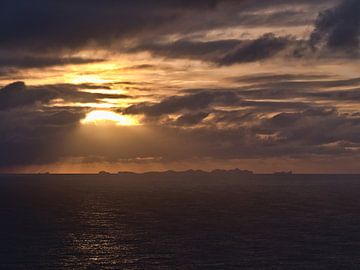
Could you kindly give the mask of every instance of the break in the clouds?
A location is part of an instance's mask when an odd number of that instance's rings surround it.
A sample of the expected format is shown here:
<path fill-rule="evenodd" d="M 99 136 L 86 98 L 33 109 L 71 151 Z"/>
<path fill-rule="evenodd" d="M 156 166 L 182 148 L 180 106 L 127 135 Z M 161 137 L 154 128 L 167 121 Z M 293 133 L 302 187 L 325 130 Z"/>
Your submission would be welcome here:
<path fill-rule="evenodd" d="M 1 1 L 0 52 L 0 171 L 12 171 L 57 170 L 62 172 L 80 170 L 86 171 L 103 166 L 115 171 L 120 168 L 141 170 L 152 169 L 201 168 L 237 166 L 260 171 L 268 170 L 270 162 L 277 161 L 270 168 L 323 172 L 328 171 L 344 172 L 355 171 L 360 157 L 360 81 L 359 77 L 360 27 L 360 6 L 358 0 L 301 0 L 297 1 L 283 0 L 252 1 L 248 0 L 154 1 L 70 1 L 16 0 Z"/>

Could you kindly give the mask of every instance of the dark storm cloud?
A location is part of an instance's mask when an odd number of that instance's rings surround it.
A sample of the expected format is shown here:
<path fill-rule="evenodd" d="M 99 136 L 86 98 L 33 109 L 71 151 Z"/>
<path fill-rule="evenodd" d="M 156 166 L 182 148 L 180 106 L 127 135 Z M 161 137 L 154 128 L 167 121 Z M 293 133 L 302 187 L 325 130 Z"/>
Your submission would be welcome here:
<path fill-rule="evenodd" d="M 258 87 L 271 87 L 281 89 L 290 89 L 288 88 L 297 89 L 313 89 L 315 90 L 321 88 L 328 88 L 347 87 L 356 86 L 360 84 L 360 78 L 351 78 L 353 79 L 335 80 L 337 79 L 327 80 L 310 80 L 288 81 L 279 81 L 261 84 L 261 83 L 257 84 Z"/>
<path fill-rule="evenodd" d="M 231 80 L 235 82 L 255 83 L 259 83 L 263 82 L 267 83 L 272 82 L 294 81 L 305 80 L 324 79 L 328 79 L 331 75 L 325 75 L 303 74 L 276 74 L 269 73 L 265 74 L 260 74 L 250 75 L 238 77 L 228 78 Z"/>
<path fill-rule="evenodd" d="M 304 5 L 316 6 L 319 5 L 331 5 L 335 3 L 337 3 L 342 0 L 296 0 L 296 4 L 294 1 L 290 0 L 261 0 L 257 1 L 247 0 L 242 2 L 242 8 L 244 8 L 248 10 L 259 10 L 266 8 L 270 8 L 276 6 L 291 6 L 295 4 Z M 230 0 L 230 2 L 239 2 L 235 0 L 232 1 Z"/>
<path fill-rule="evenodd" d="M 315 98 L 320 99 L 320 98 L 325 99 L 337 101 L 343 101 L 356 102 L 356 103 L 360 102 L 360 88 L 356 88 L 356 89 L 332 91 L 326 91 L 310 93 L 306 96 Z"/>
<path fill-rule="evenodd" d="M 184 89 L 180 91 L 181 95 L 171 96 L 157 102 L 146 102 L 133 105 L 121 111 L 127 114 L 143 114 L 150 117 L 160 117 L 165 115 L 192 112 L 213 112 L 218 107 L 244 108 L 251 107 L 253 111 L 266 113 L 281 110 L 303 110 L 313 106 L 312 102 L 325 101 L 350 101 L 355 103 L 359 101 L 360 78 L 336 79 L 328 75 L 290 74 L 272 74 L 264 74 L 234 78 L 229 78 L 230 82 L 238 82 L 240 86 L 230 88 L 198 89 Z"/>
<path fill-rule="evenodd" d="M 149 116 L 160 116 L 166 114 L 170 114 L 179 112 L 183 110 L 199 110 L 208 108 L 210 105 L 223 104 L 231 105 L 232 104 L 238 104 L 239 98 L 235 92 L 225 91 L 220 92 L 212 91 L 203 91 L 196 93 L 187 95 L 179 96 L 175 96 L 166 98 L 158 103 L 142 103 L 128 107 L 124 112 L 127 114 L 145 114 Z"/>
<path fill-rule="evenodd" d="M 112 99 L 123 98 L 127 98 L 130 96 L 122 95 L 105 94 L 95 93 L 90 93 L 77 91 L 82 88 L 86 88 L 86 85 L 79 85 L 79 86 L 67 84 L 37 86 L 27 86 L 22 82 L 15 82 L 0 89 L 0 111 L 19 107 L 30 106 L 38 104 L 46 104 L 55 99 L 62 99 L 68 102 L 96 102 L 101 99 L 108 98 Z"/>
<path fill-rule="evenodd" d="M 356 134 L 360 131 L 360 119 L 349 117 L 341 114 L 333 108 L 313 108 L 302 112 L 288 113 L 281 113 L 270 119 L 264 121 L 260 126 L 259 132 L 272 134 L 277 133 L 283 142 L 301 142 L 304 146 L 309 145 L 322 145 L 342 141 L 346 141 L 359 144 L 360 140 Z"/>
<path fill-rule="evenodd" d="M 205 41 L 179 40 L 168 43 L 154 43 L 142 42 L 128 51 L 132 52 L 143 51 L 148 51 L 153 54 L 168 58 L 180 58 L 193 59 L 211 62 L 221 65 L 229 65 L 259 61 L 268 59 L 276 56 L 281 53 L 283 57 L 298 58 L 325 58 L 339 57 L 339 55 L 333 55 L 328 49 L 337 49 L 338 52 L 354 55 L 359 55 L 359 35 L 360 23 L 358 14 L 359 12 L 359 5 L 357 0 L 345 0 L 336 7 L 320 12 L 315 23 L 315 29 L 312 33 L 309 39 L 301 40 L 291 36 L 277 36 L 271 32 L 256 39 L 250 40 L 225 40 Z M 285 26 L 294 25 L 301 22 L 300 18 L 306 18 L 301 12 L 290 11 L 282 11 L 272 14 L 267 12 L 259 14 L 257 13 L 247 13 L 243 10 L 260 10 L 264 8 L 276 7 L 278 5 L 290 4 L 290 1 L 269 1 L 266 4 L 261 1 L 257 2 L 253 5 L 249 4 L 248 1 L 243 1 L 241 6 L 243 7 L 242 12 L 235 8 L 229 11 L 234 12 L 234 16 L 229 16 L 237 19 L 227 19 L 226 22 L 235 26 L 243 25 L 256 27 L 262 25 L 270 26 L 277 24 L 272 22 L 272 18 L 281 25 Z M 219 27 L 217 24 L 209 24 L 209 29 Z M 339 3 L 338 1 L 333 1 L 327 5 Z M 312 20 L 308 19 L 308 25 L 312 25 Z M 314 3 L 323 4 L 325 3 L 320 1 Z M 303 4 L 310 4 L 304 0 Z M 283 21 L 281 17 L 287 17 Z M 291 23 L 290 18 L 295 20 Z M 310 50 L 315 48 L 318 50 Z"/>
<path fill-rule="evenodd" d="M 239 88 L 234 88 L 238 93 L 241 98 L 266 99 L 278 99 L 301 98 L 321 100 L 339 100 L 358 101 L 358 96 L 360 85 L 360 78 L 338 79 L 330 75 L 293 74 L 260 74 L 248 76 L 235 77 L 229 78 L 230 82 L 239 84 Z"/>
<path fill-rule="evenodd" d="M 277 37 L 272 33 L 268 33 L 254 40 L 223 40 L 203 42 L 199 41 L 179 40 L 172 43 L 158 44 L 154 43 L 146 44 L 142 44 L 129 50 L 131 52 L 144 51 L 148 51 L 153 54 L 169 58 L 180 58 L 195 59 L 212 62 L 221 65 L 230 65 L 238 63 L 242 63 L 253 62 L 270 58 L 289 47 L 297 45 L 295 40 L 289 36 L 285 37 Z"/>
<path fill-rule="evenodd" d="M 349 117 L 342 115 L 332 108 L 315 108 L 291 113 L 279 113 L 272 117 L 250 117 L 249 113 L 239 112 L 234 112 L 232 117 L 234 121 L 236 114 L 239 122 L 236 124 L 232 121 L 232 125 L 225 129 L 201 128 L 195 131 L 191 130 L 187 130 L 188 139 L 192 138 L 196 140 L 201 144 L 205 144 L 204 151 L 210 156 L 224 158 L 243 158 L 276 157 L 287 156 L 294 157 L 304 155 L 333 155 L 350 154 L 355 150 L 348 149 L 343 145 L 355 145 L 359 146 L 359 139 L 357 135 L 360 130 L 360 119 Z"/>
<path fill-rule="evenodd" d="M 250 14 L 265 9 L 295 4 L 291 1 L 255 1 L 243 0 L 236 1 L 228 0 L 209 0 L 191 1 L 179 0 L 163 1 L 147 0 L 115 1 L 111 0 L 97 1 L 65 1 L 43 0 L 30 1 L 24 0 L 3 0 L 0 5 L 2 12 L 0 28 L 0 35 L 2 39 L 0 47 L 9 48 L 20 48 L 37 50 L 49 49 L 78 49 L 91 43 L 95 43 L 99 45 L 108 45 L 114 40 L 126 38 L 142 39 L 146 37 L 154 39 L 154 35 L 160 37 L 164 34 L 184 33 L 236 25 L 262 25 L 281 24 L 285 26 L 291 24 L 301 24 L 306 16 L 300 10 L 296 16 L 296 11 L 282 11 L 276 14 Z M 297 4 L 304 4 L 312 6 L 316 6 L 331 2 L 318 0 L 316 1 L 297 1 Z M 209 18 L 204 17 L 209 14 Z"/>
<path fill-rule="evenodd" d="M 291 37 L 277 37 L 273 34 L 269 33 L 271 34 L 266 34 L 258 39 L 254 40 L 232 52 L 223 57 L 219 62 L 220 65 L 229 65 L 237 63 L 241 63 L 252 62 L 266 59 L 272 57 L 278 53 L 286 48 L 291 42 Z"/>
<path fill-rule="evenodd" d="M 268 92 L 269 97 L 276 97 L 269 93 L 278 94 L 284 94 L 283 98 L 290 97 L 294 95 L 299 95 L 300 97 L 303 93 L 305 95 L 308 93 L 322 93 L 319 91 L 322 91 L 339 88 L 345 93 L 351 89 L 345 89 L 348 88 L 357 89 L 360 85 L 360 78 L 352 78 L 354 79 L 334 80 L 301 80 L 295 81 L 291 80 L 277 81 L 269 82 L 267 83 L 260 80 L 259 83 L 253 83 L 253 85 L 244 88 L 241 94 L 243 95 L 247 94 L 251 96 L 253 93 L 255 97 L 257 92 L 259 94 L 263 93 L 264 98 Z"/>
<path fill-rule="evenodd" d="M 356 0 L 344 0 L 342 3 L 335 7 L 321 12 L 315 23 L 315 29 L 311 36 L 311 43 L 313 47 L 318 48 L 325 46 L 333 50 L 344 51 L 349 54 L 359 56 L 360 46 L 360 1 Z"/>
<path fill-rule="evenodd" d="M 172 136 L 180 140 L 179 147 L 186 147 L 188 153 L 184 153 L 175 147 L 173 153 L 166 153 L 165 159 L 179 160 L 194 157 L 208 157 L 222 159 L 247 158 L 286 157 L 298 157 L 344 155 L 352 155 L 359 152 L 359 139 L 357 135 L 360 130 L 360 119 L 344 116 L 332 108 L 322 109 L 313 108 L 293 113 L 279 113 L 272 117 L 259 117 L 261 114 L 251 116 L 249 112 L 226 112 L 228 120 L 232 114 L 231 126 L 224 123 L 218 123 L 222 128 L 213 125 L 188 129 L 172 129 Z M 214 123 L 222 118 L 218 117 L 213 119 Z M 163 127 L 166 131 L 171 133 L 167 127 Z M 239 122 L 234 122 L 235 118 Z"/>
<path fill-rule="evenodd" d="M 264 111 L 268 111 L 274 108 L 279 109 L 303 109 L 308 107 L 307 103 L 299 102 L 294 102 L 285 100 L 277 102 L 275 101 L 266 101 L 248 100 L 241 98 L 241 91 L 233 90 L 235 91 L 219 90 L 202 90 L 204 91 L 186 95 L 169 97 L 157 103 L 152 103 L 146 102 L 133 105 L 125 109 L 121 109 L 120 112 L 127 114 L 142 114 L 149 117 L 160 117 L 165 115 L 182 113 L 185 112 L 186 118 L 184 120 L 191 116 L 202 115 L 194 114 L 187 114 L 187 112 L 198 112 L 203 113 L 202 111 L 211 112 L 216 107 L 233 107 L 242 108 L 251 107 L 260 109 Z"/>
<path fill-rule="evenodd" d="M 259 83 L 255 83 L 252 85 L 244 87 L 239 89 L 239 96 L 243 98 L 264 99 L 278 99 L 301 98 L 305 99 L 309 101 L 314 100 L 321 100 L 344 101 L 359 102 L 359 97 L 360 81 L 357 77 L 353 79 L 344 80 L 304 81 L 291 81 L 284 80 L 281 82 L 274 82 L 269 80 L 269 82 L 259 80 Z"/>
<path fill-rule="evenodd" d="M 15 109 L 7 111 L 0 111 L 0 167 L 6 167 L 22 165 L 37 164 L 48 164 L 61 159 L 63 152 L 63 142 L 70 132 L 76 128 L 79 122 L 85 115 L 84 109 L 66 109 L 48 108 L 41 110 L 35 110 L 28 107 L 27 108 Z"/>
<path fill-rule="evenodd" d="M 214 8 L 218 1 L 214 0 L 188 1 L 179 0 L 169 1 L 140 0 L 130 1 L 114 1 L 110 0 L 100 1 L 65 1 L 43 0 L 32 1 L 22 0 L 3 0 L 0 6 L 2 11 L 0 33 L 2 39 L 1 46 L 9 48 L 14 47 L 38 49 L 74 48 L 80 48 L 91 42 L 105 45 L 117 38 L 138 35 L 149 29 L 156 29 L 167 23 L 172 22 L 184 12 L 195 10 L 201 11 Z"/>
<path fill-rule="evenodd" d="M 278 25 L 285 27 L 291 25 L 308 25 L 320 6 L 331 5 L 339 1 L 297 1 L 296 5 L 303 5 L 301 10 L 288 8 L 295 4 L 291 0 L 251 1 L 213 0 L 191 1 L 178 0 L 168 1 L 147 1 L 143 0 L 127 1 L 53 1 L 39 0 L 30 2 L 23 0 L 10 1 L 6 0 L 1 2 L 0 7 L 3 13 L 0 20 L 1 49 L 18 54 L 19 50 L 25 51 L 27 57 L 0 57 L 0 65 L 12 67 L 42 67 L 59 65 L 91 63 L 102 59 L 84 59 L 76 57 L 61 57 L 78 51 L 87 46 L 104 47 L 111 50 L 132 52 L 149 51 L 154 54 L 169 58 L 181 58 L 194 59 L 211 62 L 221 65 L 228 65 L 265 60 L 273 57 L 285 50 L 290 57 L 307 55 L 307 46 L 305 41 L 295 41 L 293 37 L 285 36 L 276 36 L 270 33 L 253 40 L 222 40 L 208 41 L 180 40 L 170 43 L 153 43 L 148 40 L 161 40 L 168 34 L 177 34 L 181 35 L 239 25 L 250 27 Z M 323 37 L 329 29 L 318 26 L 312 37 Z M 46 52 L 56 53 L 61 56 L 40 56 Z M 355 9 L 359 6 L 348 0 L 350 6 L 354 5 Z M 345 3 L 337 9 L 347 9 Z M 347 30 L 350 34 L 354 34 L 357 30 Z M 317 22 L 328 20 L 319 18 Z M 341 19 L 334 15 L 334 20 Z M 358 29 L 356 25 L 350 29 Z M 274 8 L 275 12 L 268 12 Z M 121 41 L 127 41 L 123 45 Z M 355 17 L 352 21 L 357 22 Z M 321 38 L 312 38 L 316 40 Z"/>
<path fill-rule="evenodd" d="M 268 14 L 264 13 L 259 14 L 257 13 L 252 13 L 240 14 L 236 20 L 238 24 L 248 27 L 257 27 L 266 25 L 269 26 L 275 26 L 279 27 L 287 25 L 288 26 L 302 26 L 307 24 L 311 24 L 313 19 L 311 14 L 306 11 L 298 11 L 287 10 L 281 11 L 272 12 Z"/>
<path fill-rule="evenodd" d="M 177 40 L 176 42 L 170 43 L 159 44 L 155 43 L 141 44 L 138 46 L 129 50 L 130 52 L 147 51 L 151 52 L 155 55 L 159 55 L 164 57 L 173 58 L 179 58 L 198 59 L 206 61 L 211 61 L 215 62 L 219 60 L 218 59 L 223 57 L 226 53 L 235 49 L 241 44 L 241 40 L 223 40 L 203 42 L 199 41 L 181 40 Z"/>
<path fill-rule="evenodd" d="M 121 111 L 126 114 L 142 114 L 148 117 L 160 117 L 165 115 L 184 113 L 184 118 L 178 118 L 179 122 L 177 124 L 188 119 L 196 118 L 196 116 L 200 116 L 204 113 L 208 114 L 213 111 L 216 111 L 215 107 L 231 107 L 244 108 L 251 107 L 257 110 L 261 110 L 263 112 L 268 112 L 274 109 L 290 109 L 295 110 L 308 108 L 307 104 L 303 102 L 293 102 L 285 100 L 281 101 L 266 101 L 248 100 L 242 98 L 242 90 L 231 90 L 220 89 L 216 90 L 202 90 L 199 92 L 187 94 L 179 96 L 168 97 L 157 103 L 142 103 L 131 106 Z M 194 112 L 198 112 L 195 115 Z"/>
<path fill-rule="evenodd" d="M 158 66 L 155 65 L 147 64 L 142 64 L 138 65 L 129 66 L 119 69 L 121 71 L 125 71 L 142 70 L 149 70 L 154 69 Z M 126 83 L 127 82 L 123 83 L 123 84 L 127 84 Z M 131 82 L 127 83 L 130 84 L 131 84 Z"/>

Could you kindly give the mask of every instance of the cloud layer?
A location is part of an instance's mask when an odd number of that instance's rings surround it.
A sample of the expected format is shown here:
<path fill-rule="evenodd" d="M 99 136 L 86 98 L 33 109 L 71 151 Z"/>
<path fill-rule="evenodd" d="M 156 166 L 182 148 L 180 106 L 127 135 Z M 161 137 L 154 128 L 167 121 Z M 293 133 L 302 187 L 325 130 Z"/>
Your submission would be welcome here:
<path fill-rule="evenodd" d="M 309 0 L 293 1 L 287 0 L 235 1 L 231 0 L 117 1 L 47 1 L 4 0 L 0 5 L 2 12 L 0 31 L 0 170 L 32 165 L 47 166 L 58 162 L 111 163 L 184 162 L 192 160 L 229 162 L 235 160 L 252 160 L 295 159 L 304 163 L 314 158 L 328 164 L 334 158 L 342 158 L 355 165 L 360 156 L 360 79 L 358 75 L 360 50 L 360 2 L 356 0 Z M 84 125 L 81 120 L 90 112 L 100 109 L 138 119 L 141 126 L 94 125 Z"/>

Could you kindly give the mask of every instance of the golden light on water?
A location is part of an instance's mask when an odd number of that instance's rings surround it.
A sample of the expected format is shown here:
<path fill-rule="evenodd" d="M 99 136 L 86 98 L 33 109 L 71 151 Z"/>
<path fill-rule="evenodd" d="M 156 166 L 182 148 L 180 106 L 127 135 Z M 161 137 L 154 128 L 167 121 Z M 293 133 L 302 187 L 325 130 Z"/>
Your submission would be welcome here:
<path fill-rule="evenodd" d="M 84 124 L 95 124 L 108 123 L 112 123 L 121 126 L 135 126 L 140 124 L 138 120 L 136 118 L 126 115 L 122 115 L 111 111 L 103 110 L 94 110 L 87 114 L 85 118 L 81 121 Z"/>

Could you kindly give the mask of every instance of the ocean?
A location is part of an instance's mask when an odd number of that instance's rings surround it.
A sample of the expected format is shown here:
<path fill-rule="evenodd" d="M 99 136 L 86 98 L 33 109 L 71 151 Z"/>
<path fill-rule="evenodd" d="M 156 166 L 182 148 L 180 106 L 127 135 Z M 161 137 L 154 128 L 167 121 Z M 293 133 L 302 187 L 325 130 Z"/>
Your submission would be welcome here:
<path fill-rule="evenodd" d="M 360 175 L 249 175 L 225 177 L 207 177 L 182 174 L 176 175 L 149 175 L 0 175 L 0 269 L 122 269 L 133 270 L 162 269 L 287 269 L 360 269 Z"/>

